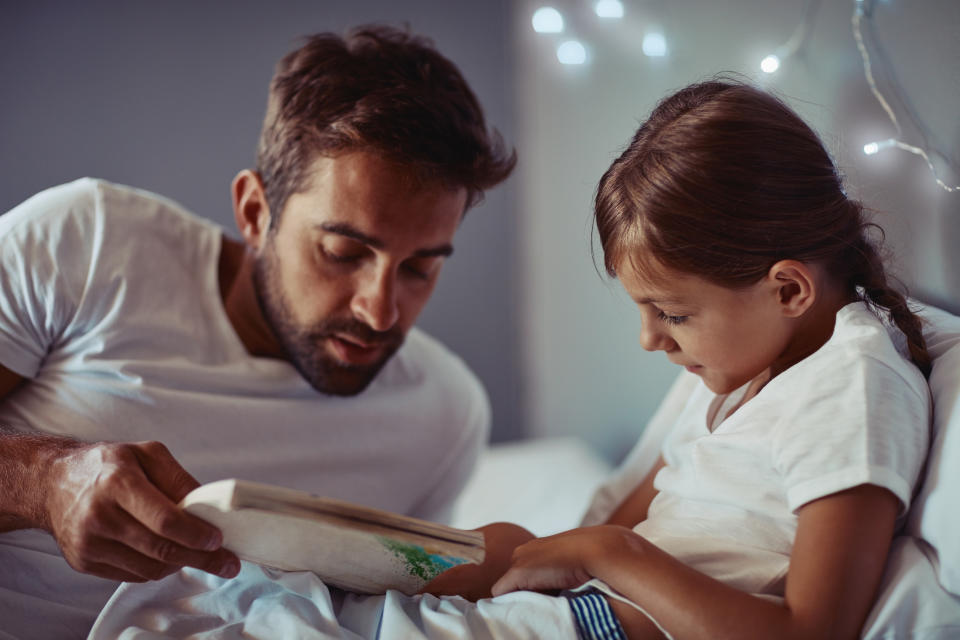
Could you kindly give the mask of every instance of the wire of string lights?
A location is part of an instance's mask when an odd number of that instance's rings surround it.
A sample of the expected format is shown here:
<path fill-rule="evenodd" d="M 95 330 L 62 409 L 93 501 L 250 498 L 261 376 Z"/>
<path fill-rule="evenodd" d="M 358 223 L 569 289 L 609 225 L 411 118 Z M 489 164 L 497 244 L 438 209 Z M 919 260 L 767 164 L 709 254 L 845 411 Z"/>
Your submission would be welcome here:
<path fill-rule="evenodd" d="M 852 18 L 852 28 L 857 47 L 862 58 L 866 80 L 872 93 L 880 104 L 895 127 L 896 137 L 868 143 L 863 148 L 864 154 L 873 155 L 884 149 L 894 147 L 922 157 L 929 168 L 937 184 L 948 192 L 952 192 L 960 189 L 960 185 L 950 186 L 942 180 L 930 157 L 923 148 L 905 143 L 899 139 L 902 135 L 902 129 L 894 111 L 884 96 L 880 91 L 873 75 L 870 56 L 862 35 L 861 24 L 864 18 L 870 19 L 870 9 L 866 6 L 870 0 L 854 0 L 854 10 Z"/>
<path fill-rule="evenodd" d="M 783 61 L 797 53 L 805 43 L 808 35 L 814 22 L 822 0 L 807 0 L 803 18 L 789 39 L 773 53 L 764 58 L 761 64 L 761 70 L 769 74 L 776 72 Z"/>

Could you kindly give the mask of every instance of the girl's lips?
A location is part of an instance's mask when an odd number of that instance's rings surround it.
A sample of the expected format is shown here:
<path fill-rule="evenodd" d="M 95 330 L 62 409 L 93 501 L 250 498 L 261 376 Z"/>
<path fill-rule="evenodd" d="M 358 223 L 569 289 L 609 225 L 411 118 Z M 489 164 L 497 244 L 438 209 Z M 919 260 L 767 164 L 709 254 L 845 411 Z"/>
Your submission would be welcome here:
<path fill-rule="evenodd" d="M 691 365 L 687 366 L 684 367 L 687 371 L 695 373 L 703 368 L 701 365 Z"/>

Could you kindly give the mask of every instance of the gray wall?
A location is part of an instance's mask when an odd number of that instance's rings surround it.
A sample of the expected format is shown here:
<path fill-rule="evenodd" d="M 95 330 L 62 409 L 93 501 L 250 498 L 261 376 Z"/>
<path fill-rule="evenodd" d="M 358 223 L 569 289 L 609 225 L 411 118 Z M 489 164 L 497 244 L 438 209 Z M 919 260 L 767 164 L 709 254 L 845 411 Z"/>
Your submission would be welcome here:
<path fill-rule="evenodd" d="M 432 38 L 464 70 L 494 123 L 520 151 L 519 173 L 470 215 L 422 325 L 463 355 L 488 386 L 495 406 L 495 438 L 578 434 L 614 460 L 631 445 L 677 371 L 661 355 L 644 353 L 637 343 L 639 316 L 617 286 L 598 275 L 589 251 L 591 200 L 596 181 L 655 102 L 668 92 L 720 71 L 743 71 L 784 95 L 821 133 L 848 177 L 850 191 L 875 208 L 897 256 L 895 268 L 918 296 L 960 312 L 960 194 L 939 190 L 920 158 L 894 151 L 867 158 L 859 150 L 866 141 L 892 136 L 892 126 L 868 90 L 849 24 L 854 0 L 823 0 L 804 47 L 773 76 L 759 78 L 758 61 L 786 41 L 802 20 L 805 3 L 798 0 L 625 0 L 625 20 L 603 23 L 593 15 L 588 0 L 552 0 L 568 17 L 568 33 L 587 40 L 592 61 L 582 68 L 562 68 L 553 56 L 557 37 L 534 34 L 529 19 L 539 2 L 500 0 L 312 2 L 198 2 L 134 3 L 117 0 L 111 2 L 10 4 L 0 25 L 0 211 L 44 187 L 83 175 L 95 175 L 159 191 L 230 227 L 228 185 L 235 171 L 250 165 L 272 66 L 300 34 L 373 20 L 403 22 Z M 884 91 L 899 89 L 898 115 L 917 114 L 932 145 L 959 167 L 960 151 L 960 3 L 955 0 L 879 0 L 866 34 Z M 648 59 L 639 51 L 643 32 L 656 25 L 663 29 L 672 53 L 664 59 Z M 937 159 L 946 180 L 956 185 L 960 175 Z M 918 143 L 921 132 L 905 121 L 905 140 Z"/>
<path fill-rule="evenodd" d="M 893 136 L 893 127 L 869 91 L 850 26 L 854 0 L 822 0 L 803 47 L 771 77 L 759 72 L 759 61 L 787 41 L 803 19 L 805 2 L 797 0 L 670 0 L 626 1 L 623 21 L 600 21 L 591 11 L 592 2 L 558 0 L 550 3 L 565 12 L 568 28 L 563 36 L 535 34 L 529 19 L 541 2 L 523 0 L 515 4 L 519 149 L 523 150 L 520 169 L 521 254 L 523 339 L 528 432 L 532 435 L 580 434 L 612 459 L 620 457 L 633 442 L 678 371 L 661 353 L 648 354 L 638 346 L 639 315 L 619 287 L 597 275 L 589 251 L 592 196 L 598 179 L 627 142 L 641 120 L 663 95 L 724 70 L 744 73 L 783 95 L 821 134 L 847 176 L 849 191 L 877 211 L 875 219 L 885 227 L 896 259 L 893 265 L 916 295 L 960 312 L 960 192 L 948 193 L 937 187 L 923 160 L 904 152 L 890 151 L 870 157 L 862 155 L 863 143 Z M 893 102 L 902 121 L 911 109 L 923 123 L 930 143 L 952 160 L 953 171 L 937 160 L 947 182 L 958 185 L 960 161 L 960 3 L 955 0 L 889 0 L 878 2 L 864 31 L 882 90 L 892 95 L 899 86 L 901 99 Z M 556 43 L 573 35 L 587 42 L 591 58 L 584 67 L 561 67 L 553 54 Z M 640 47 L 644 32 L 658 26 L 665 34 L 670 52 L 666 58 L 645 58 Z M 904 140 L 916 145 L 921 139 L 916 127 L 904 122 Z"/>
<path fill-rule="evenodd" d="M 296 45 L 296 37 L 324 29 L 338 31 L 362 22 L 408 23 L 414 31 L 432 37 L 441 51 L 458 64 L 482 102 L 489 120 L 512 145 L 514 134 L 509 52 L 510 7 L 507 1 L 404 1 L 198 2 L 183 0 L 145 3 L 118 0 L 94 2 L 40 1 L 4 4 L 0 31 L 0 213 L 37 191 L 84 175 L 94 176 L 159 192 L 233 230 L 228 186 L 236 171 L 251 166 L 274 62 Z M 484 204 L 469 213 L 433 299 L 419 324 L 458 352 L 485 382 L 494 406 L 494 439 L 517 437 L 521 426 L 515 263 L 515 180 L 489 193 Z"/>

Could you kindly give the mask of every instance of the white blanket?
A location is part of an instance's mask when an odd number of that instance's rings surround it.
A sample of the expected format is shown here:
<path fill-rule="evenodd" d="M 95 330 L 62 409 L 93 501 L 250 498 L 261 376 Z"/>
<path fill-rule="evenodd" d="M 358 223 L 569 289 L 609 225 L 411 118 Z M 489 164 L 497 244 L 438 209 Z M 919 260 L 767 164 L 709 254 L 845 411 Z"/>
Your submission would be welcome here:
<path fill-rule="evenodd" d="M 156 582 L 122 585 L 104 608 L 88 640 L 156 640 L 160 638 L 227 639 L 319 638 L 397 640 L 468 638 L 497 640 L 542 638 L 577 640 L 577 633 L 568 599 L 522 591 L 472 603 L 458 597 L 408 596 L 392 591 L 382 596 L 361 596 L 326 587 L 312 572 L 276 572 L 244 561 L 240 575 L 229 581 L 197 570 L 187 569 Z"/>

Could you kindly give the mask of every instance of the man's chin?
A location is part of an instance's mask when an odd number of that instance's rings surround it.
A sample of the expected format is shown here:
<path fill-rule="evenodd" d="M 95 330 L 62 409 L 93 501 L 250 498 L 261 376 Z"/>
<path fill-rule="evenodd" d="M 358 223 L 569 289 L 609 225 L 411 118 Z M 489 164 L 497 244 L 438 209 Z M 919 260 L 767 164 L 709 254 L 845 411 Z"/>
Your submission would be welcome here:
<path fill-rule="evenodd" d="M 355 396 L 364 391 L 376 377 L 386 361 L 362 368 L 357 367 L 325 366 L 320 370 L 315 370 L 305 373 L 301 368 L 300 372 L 309 384 L 317 391 L 328 395 L 345 396 Z"/>

